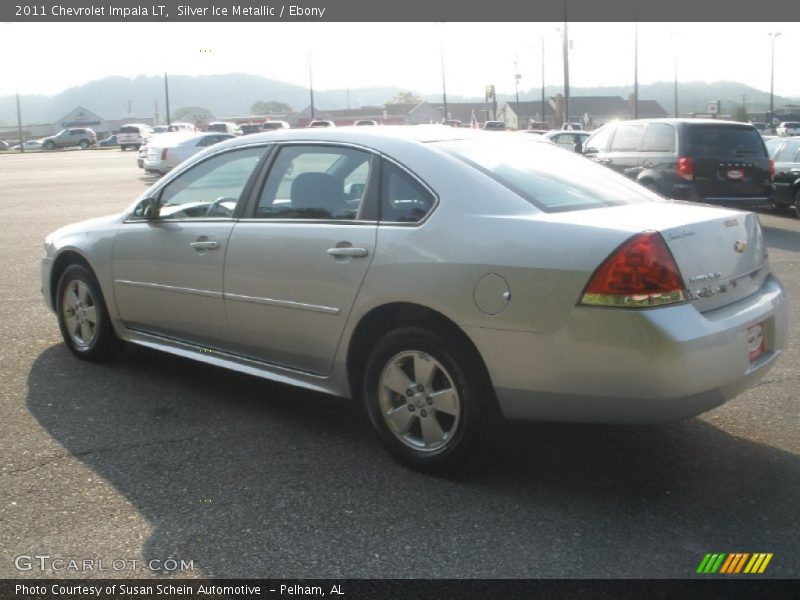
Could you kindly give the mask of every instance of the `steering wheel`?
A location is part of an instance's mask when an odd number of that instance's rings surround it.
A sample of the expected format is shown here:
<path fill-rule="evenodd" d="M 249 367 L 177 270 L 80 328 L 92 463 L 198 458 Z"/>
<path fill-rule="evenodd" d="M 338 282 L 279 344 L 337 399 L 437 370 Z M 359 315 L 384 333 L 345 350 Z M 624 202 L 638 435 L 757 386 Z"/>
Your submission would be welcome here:
<path fill-rule="evenodd" d="M 220 197 L 210 203 L 207 209 L 205 217 L 222 217 L 226 218 L 232 216 L 237 202 L 237 198 L 225 197 Z M 226 203 L 232 204 L 233 208 L 229 208 Z"/>

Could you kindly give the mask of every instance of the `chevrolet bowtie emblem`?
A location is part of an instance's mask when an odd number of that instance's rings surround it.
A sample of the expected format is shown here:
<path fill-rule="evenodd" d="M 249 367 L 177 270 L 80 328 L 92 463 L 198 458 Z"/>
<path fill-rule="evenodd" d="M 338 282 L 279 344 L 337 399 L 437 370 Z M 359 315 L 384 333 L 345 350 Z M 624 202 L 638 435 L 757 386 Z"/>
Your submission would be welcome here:
<path fill-rule="evenodd" d="M 738 253 L 743 253 L 747 247 L 747 243 L 742 241 L 736 241 L 734 245 L 734 250 Z"/>

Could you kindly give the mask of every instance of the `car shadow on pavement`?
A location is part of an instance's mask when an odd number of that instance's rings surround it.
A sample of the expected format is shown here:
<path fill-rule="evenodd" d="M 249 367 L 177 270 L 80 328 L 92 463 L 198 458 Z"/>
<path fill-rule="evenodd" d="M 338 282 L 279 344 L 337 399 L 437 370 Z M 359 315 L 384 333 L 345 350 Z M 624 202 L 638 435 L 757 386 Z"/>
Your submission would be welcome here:
<path fill-rule="evenodd" d="M 202 576 L 217 577 L 690 577 L 706 551 L 775 552 L 769 575 L 796 576 L 800 571 L 796 542 L 799 514 L 800 456 L 734 436 L 700 419 L 663 426 L 617 427 L 552 424 L 502 424 L 488 433 L 483 445 L 458 471 L 442 478 L 417 474 L 398 465 L 380 449 L 356 403 L 276 384 L 145 349 L 128 347 L 115 362 L 104 365 L 79 362 L 60 344 L 38 355 L 28 376 L 28 410 L 67 453 L 106 481 L 150 523 L 153 530 L 141 549 L 144 558 L 191 560 Z M 83 521 L 106 518 L 108 498 L 104 495 L 80 507 Z"/>
<path fill-rule="evenodd" d="M 792 230 L 762 225 L 762 230 L 769 247 L 792 252 L 798 252 L 800 248 L 800 232 Z"/>

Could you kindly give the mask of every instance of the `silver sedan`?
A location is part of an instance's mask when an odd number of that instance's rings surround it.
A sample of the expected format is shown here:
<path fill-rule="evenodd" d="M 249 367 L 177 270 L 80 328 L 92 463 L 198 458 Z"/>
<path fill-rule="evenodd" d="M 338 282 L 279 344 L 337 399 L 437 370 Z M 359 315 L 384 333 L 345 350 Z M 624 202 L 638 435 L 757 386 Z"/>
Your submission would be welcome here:
<path fill-rule="evenodd" d="M 490 417 L 613 423 L 657 422 L 690 417 L 716 407 L 751 386 L 772 367 L 786 342 L 787 310 L 782 284 L 772 275 L 759 222 L 753 213 L 664 200 L 620 175 L 551 144 L 512 134 L 424 126 L 287 130 L 238 138 L 210 147 L 184 163 L 134 201 L 125 212 L 64 227 L 46 238 L 41 281 L 45 300 L 57 316 L 65 343 L 79 359 L 109 360 L 125 341 L 300 387 L 362 400 L 379 439 L 399 460 L 420 470 L 447 469 L 477 444 Z"/>
<path fill-rule="evenodd" d="M 235 137 L 230 134 L 214 132 L 206 133 L 196 133 L 176 132 L 156 135 L 149 140 L 145 148 L 141 166 L 149 173 L 164 174 L 192 156 L 217 143 Z"/>

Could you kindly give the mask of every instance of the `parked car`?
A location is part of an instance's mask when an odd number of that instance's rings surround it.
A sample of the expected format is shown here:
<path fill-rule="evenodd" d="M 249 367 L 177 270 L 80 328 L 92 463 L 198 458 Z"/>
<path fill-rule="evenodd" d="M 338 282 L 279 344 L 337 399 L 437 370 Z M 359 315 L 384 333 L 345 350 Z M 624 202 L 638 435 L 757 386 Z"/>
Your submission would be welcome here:
<path fill-rule="evenodd" d="M 482 431 L 496 410 L 511 418 L 614 423 L 660 422 L 692 416 L 716 407 L 754 384 L 777 362 L 789 332 L 786 295 L 771 271 L 758 218 L 748 212 L 668 201 L 612 171 L 544 141 L 436 126 L 398 128 L 294 130 L 279 138 L 269 134 L 232 139 L 198 153 L 142 194 L 123 213 L 70 225 L 46 236 L 41 293 L 57 317 L 66 346 L 79 358 L 98 362 L 113 357 L 123 341 L 309 389 L 362 400 L 379 439 L 402 462 L 423 470 L 445 469 L 482 440 Z"/>
<path fill-rule="evenodd" d="M 132 123 L 121 126 L 118 132 L 119 145 L 123 151 L 132 148 L 138 150 L 153 134 L 153 130 L 149 125 L 143 124 Z"/>
<path fill-rule="evenodd" d="M 117 135 L 112 135 L 105 139 L 97 143 L 98 147 L 115 147 L 120 146 Z"/>
<path fill-rule="evenodd" d="M 309 123 L 308 128 L 332 128 L 336 126 L 334 122 L 329 120 L 313 120 Z"/>
<path fill-rule="evenodd" d="M 442 123 L 443 125 L 452 127 L 459 128 L 463 126 L 462 121 L 454 119 L 445 119 Z"/>
<path fill-rule="evenodd" d="M 483 128 L 485 130 L 500 131 L 504 131 L 506 128 L 505 122 L 501 121 L 489 120 L 484 123 Z"/>
<path fill-rule="evenodd" d="M 374 120 L 358 120 L 353 124 L 356 126 L 377 126 L 378 122 Z"/>
<path fill-rule="evenodd" d="M 261 125 L 255 124 L 245 124 L 240 126 L 240 128 L 242 135 L 248 135 L 261 132 L 262 130 Z"/>
<path fill-rule="evenodd" d="M 162 134 L 154 138 L 148 143 L 146 155 L 143 162 L 143 167 L 146 172 L 164 174 L 177 166 L 188 158 L 204 149 L 234 136 L 224 133 L 212 133 L 188 134 L 179 132 L 170 134 Z"/>
<path fill-rule="evenodd" d="M 278 120 L 272 120 L 266 121 L 260 126 L 263 131 L 267 131 L 279 129 L 289 129 L 290 125 L 286 121 Z"/>
<path fill-rule="evenodd" d="M 578 153 L 582 152 L 583 144 L 590 135 L 590 132 L 580 131 L 572 131 L 554 130 L 543 134 L 543 138 L 557 145 Z M 531 130 L 526 131 L 531 132 Z"/>
<path fill-rule="evenodd" d="M 800 135 L 800 122 L 792 122 L 781 122 L 776 129 L 776 135 L 781 137 L 790 136 Z"/>
<path fill-rule="evenodd" d="M 768 156 L 764 142 L 756 129 L 751 124 L 710 119 L 642 119 L 611 123 L 595 131 L 585 142 L 583 152 L 586 156 L 619 172 L 666 197 L 714 204 L 750 207 L 771 205 L 774 189 L 772 178 L 774 165 Z"/>
<path fill-rule="evenodd" d="M 27 140 L 23 145 L 25 150 L 41 149 L 43 144 L 42 145 L 42 140 Z M 12 145 L 11 150 L 15 150 L 19 151 L 21 148 L 21 144 L 17 144 L 13 146 Z"/>
<path fill-rule="evenodd" d="M 42 148 L 50 150 L 58 148 L 79 147 L 82 149 L 86 149 L 96 144 L 97 140 L 96 132 L 89 128 L 71 128 L 63 130 L 54 136 L 46 137 L 42 139 Z"/>
<path fill-rule="evenodd" d="M 575 122 L 566 122 L 562 124 L 561 129 L 569 131 L 581 131 L 584 129 L 581 123 Z"/>
<path fill-rule="evenodd" d="M 205 132 L 225 133 L 233 136 L 242 134 L 241 130 L 237 124 L 232 122 L 213 122 L 208 125 Z"/>
<path fill-rule="evenodd" d="M 196 132 L 197 130 L 194 124 L 186 122 L 174 122 L 167 126 L 167 132 L 178 132 L 189 133 Z"/>
<path fill-rule="evenodd" d="M 139 148 L 137 158 L 137 164 L 139 168 L 144 168 L 144 161 L 147 155 L 147 144 L 144 144 Z"/>
<path fill-rule="evenodd" d="M 779 143 L 771 154 L 775 162 L 775 194 L 773 198 L 773 204 L 777 207 L 785 207 L 794 206 L 800 215 L 800 137 L 791 137 L 789 138 L 779 138 Z"/>

